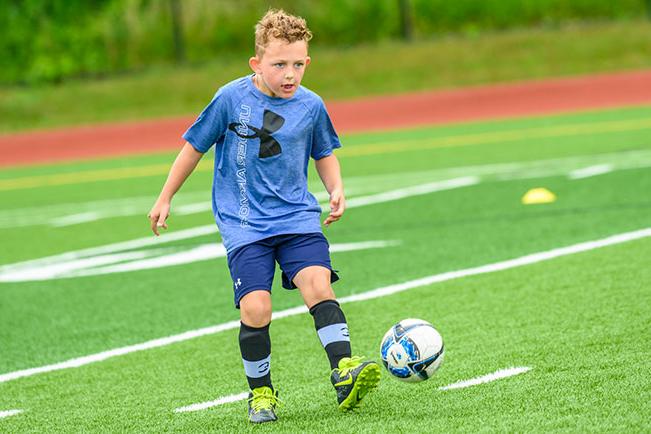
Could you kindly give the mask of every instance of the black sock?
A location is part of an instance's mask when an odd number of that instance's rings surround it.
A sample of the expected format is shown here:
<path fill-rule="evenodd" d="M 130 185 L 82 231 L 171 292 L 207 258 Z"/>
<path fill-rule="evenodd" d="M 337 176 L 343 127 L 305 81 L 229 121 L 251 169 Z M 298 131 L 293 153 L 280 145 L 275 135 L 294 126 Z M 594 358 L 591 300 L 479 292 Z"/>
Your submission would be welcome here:
<path fill-rule="evenodd" d="M 313 317 L 318 335 L 330 361 L 331 369 L 337 368 L 339 362 L 342 358 L 351 356 L 351 348 L 347 323 L 344 315 L 337 301 L 333 300 L 327 300 L 316 304 L 310 309 L 310 313 Z"/>
<path fill-rule="evenodd" d="M 269 332 L 269 324 L 260 328 L 251 327 L 241 322 L 239 337 L 240 348 L 244 367 L 250 389 L 253 389 L 264 386 L 272 387 L 270 372 L 270 358 L 271 344 Z"/>

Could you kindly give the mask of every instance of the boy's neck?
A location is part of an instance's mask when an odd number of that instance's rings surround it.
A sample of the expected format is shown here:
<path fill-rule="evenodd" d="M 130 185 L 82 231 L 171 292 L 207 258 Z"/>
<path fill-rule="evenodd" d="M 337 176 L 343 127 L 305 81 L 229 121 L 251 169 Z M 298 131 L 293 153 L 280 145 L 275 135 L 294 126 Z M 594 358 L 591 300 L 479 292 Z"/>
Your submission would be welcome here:
<path fill-rule="evenodd" d="M 271 97 L 275 97 L 276 96 L 264 83 L 263 81 L 261 84 L 259 75 L 255 73 L 252 79 L 255 87 L 263 93 Z"/>

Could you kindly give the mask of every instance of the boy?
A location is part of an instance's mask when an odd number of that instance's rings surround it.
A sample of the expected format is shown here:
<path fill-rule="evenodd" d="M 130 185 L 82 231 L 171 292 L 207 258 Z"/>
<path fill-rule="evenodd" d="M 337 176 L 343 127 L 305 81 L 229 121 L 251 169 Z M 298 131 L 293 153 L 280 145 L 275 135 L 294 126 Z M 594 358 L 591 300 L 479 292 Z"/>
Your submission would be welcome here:
<path fill-rule="evenodd" d="M 313 318 L 317 332 L 331 365 L 331 377 L 341 411 L 355 408 L 367 392 L 378 385 L 380 370 L 377 363 L 352 356 L 347 324 L 330 284 L 339 278 L 331 267 L 328 244 L 320 228 L 321 206 L 307 190 L 307 167 L 310 157 L 314 158 L 317 171 L 329 194 L 331 212 L 324 222 L 326 226 L 340 219 L 346 207 L 339 163 L 332 151 L 341 146 L 321 98 L 300 85 L 305 69 L 311 60 L 307 53 L 308 43 L 312 36 L 303 19 L 272 9 L 257 23 L 255 35 L 255 56 L 248 61 L 254 74 L 236 80 L 220 88 L 213 99 L 183 136 L 187 141 L 173 165 L 160 195 L 148 216 L 154 233 L 158 236 L 160 227 L 165 228 L 172 197 L 196 166 L 202 155 L 215 145 L 215 163 L 213 189 L 213 212 L 227 252 L 228 264 L 233 282 L 236 308 L 240 309 L 241 323 L 239 341 L 244 368 L 251 391 L 249 395 L 249 421 L 256 423 L 275 421 L 278 395 L 272 385 L 270 373 L 271 346 L 269 332 L 272 311 L 270 294 L 276 262 L 280 264 L 284 289 L 298 289 Z"/>

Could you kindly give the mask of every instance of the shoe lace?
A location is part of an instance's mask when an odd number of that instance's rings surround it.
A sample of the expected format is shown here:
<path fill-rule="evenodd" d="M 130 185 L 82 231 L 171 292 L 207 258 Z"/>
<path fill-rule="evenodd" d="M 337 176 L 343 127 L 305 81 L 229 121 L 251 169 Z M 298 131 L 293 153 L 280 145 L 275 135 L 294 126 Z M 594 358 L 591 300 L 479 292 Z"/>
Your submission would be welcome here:
<path fill-rule="evenodd" d="M 354 369 L 361 364 L 364 359 L 364 356 L 353 356 L 351 357 L 342 359 L 339 364 L 339 372 L 341 376 L 346 376 L 350 370 Z"/>
<path fill-rule="evenodd" d="M 252 397 L 248 399 L 252 409 L 256 412 L 263 410 L 268 410 L 273 408 L 274 406 L 282 404 L 282 402 L 272 390 L 271 388 L 267 387 L 263 387 L 258 389 L 254 389 L 252 392 Z"/>

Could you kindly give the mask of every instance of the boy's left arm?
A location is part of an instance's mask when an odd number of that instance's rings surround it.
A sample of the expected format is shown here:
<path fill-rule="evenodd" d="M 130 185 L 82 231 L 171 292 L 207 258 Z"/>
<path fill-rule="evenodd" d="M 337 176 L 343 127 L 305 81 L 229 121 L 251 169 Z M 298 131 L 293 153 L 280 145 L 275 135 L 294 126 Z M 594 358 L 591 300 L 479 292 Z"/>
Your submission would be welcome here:
<path fill-rule="evenodd" d="M 330 214 L 323 223 L 327 226 L 331 223 L 339 220 L 343 214 L 345 209 L 345 202 L 343 182 L 341 176 L 340 165 L 335 155 L 330 155 L 315 161 L 315 166 L 320 177 L 324 185 L 330 196 Z"/>

